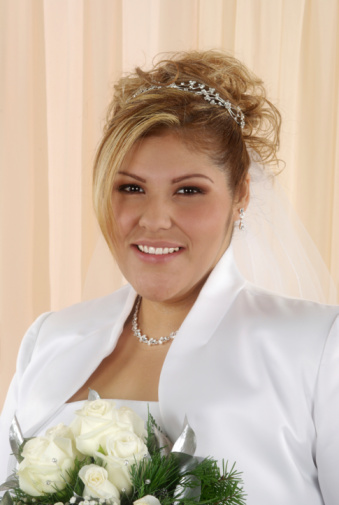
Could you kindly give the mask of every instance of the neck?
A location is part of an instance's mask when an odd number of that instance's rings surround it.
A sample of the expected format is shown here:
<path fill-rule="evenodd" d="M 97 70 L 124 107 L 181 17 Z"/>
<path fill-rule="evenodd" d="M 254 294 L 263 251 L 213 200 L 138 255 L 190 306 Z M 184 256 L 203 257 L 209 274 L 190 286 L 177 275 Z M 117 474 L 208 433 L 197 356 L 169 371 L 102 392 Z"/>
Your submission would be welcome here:
<path fill-rule="evenodd" d="M 138 317 L 139 329 L 149 337 L 158 339 L 162 336 L 166 336 L 173 332 L 178 330 L 193 305 L 195 300 L 185 300 L 181 302 L 167 303 L 151 301 L 142 297 Z"/>

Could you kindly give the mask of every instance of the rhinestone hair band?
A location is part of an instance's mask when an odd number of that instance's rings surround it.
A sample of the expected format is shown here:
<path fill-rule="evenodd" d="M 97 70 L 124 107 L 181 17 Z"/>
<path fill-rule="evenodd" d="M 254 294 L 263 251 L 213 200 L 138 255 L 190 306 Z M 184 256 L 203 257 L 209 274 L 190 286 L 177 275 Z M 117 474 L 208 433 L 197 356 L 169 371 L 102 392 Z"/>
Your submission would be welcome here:
<path fill-rule="evenodd" d="M 239 106 L 234 106 L 229 100 L 225 100 L 216 92 L 215 88 L 208 87 L 205 84 L 190 80 L 189 82 L 182 82 L 179 84 L 173 83 L 167 86 L 153 85 L 146 88 L 142 88 L 136 92 L 133 96 L 134 98 L 139 95 L 148 91 L 157 89 L 170 88 L 177 89 L 182 91 L 191 92 L 197 95 L 201 95 L 208 102 L 213 105 L 218 105 L 224 107 L 228 112 L 230 116 L 234 119 L 241 129 L 243 129 L 245 125 L 245 117 Z"/>

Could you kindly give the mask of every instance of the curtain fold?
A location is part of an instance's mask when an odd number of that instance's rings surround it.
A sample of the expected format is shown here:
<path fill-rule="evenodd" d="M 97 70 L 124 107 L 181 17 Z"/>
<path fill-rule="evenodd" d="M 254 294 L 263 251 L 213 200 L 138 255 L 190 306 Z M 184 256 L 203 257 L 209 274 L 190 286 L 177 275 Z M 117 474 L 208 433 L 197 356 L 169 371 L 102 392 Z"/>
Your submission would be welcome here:
<path fill-rule="evenodd" d="M 92 210 L 91 193 L 91 170 L 96 146 L 101 134 L 106 109 L 115 79 L 138 65 L 149 65 L 156 53 L 169 51 L 216 48 L 227 50 L 242 60 L 265 81 L 270 98 L 281 110 L 283 117 L 282 141 L 280 155 L 287 165 L 280 178 L 301 218 L 320 251 L 339 289 L 339 34 L 339 4 L 335 0 L 299 0 L 1 0 L 0 5 L 0 318 L 0 406 L 14 370 L 16 352 L 25 329 L 41 312 L 58 309 L 86 298 L 103 294 L 120 286 L 124 280 L 113 261 L 104 273 L 99 271 L 102 258 L 108 258 L 109 252 L 100 235 Z"/>

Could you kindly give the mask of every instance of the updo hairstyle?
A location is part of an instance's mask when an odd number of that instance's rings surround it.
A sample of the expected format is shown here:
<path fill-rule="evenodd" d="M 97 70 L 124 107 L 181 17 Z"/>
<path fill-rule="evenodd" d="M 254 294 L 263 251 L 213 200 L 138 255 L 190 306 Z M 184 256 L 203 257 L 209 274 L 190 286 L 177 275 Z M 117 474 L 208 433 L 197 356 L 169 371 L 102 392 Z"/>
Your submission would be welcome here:
<path fill-rule="evenodd" d="M 178 134 L 188 147 L 206 153 L 210 158 L 225 174 L 228 185 L 233 194 L 240 190 L 247 174 L 250 163 L 249 150 L 252 157 L 256 157 L 265 163 L 277 163 L 276 153 L 279 146 L 280 115 L 277 109 L 268 101 L 262 81 L 254 75 L 241 63 L 233 57 L 218 51 L 194 51 L 185 53 L 176 53 L 160 61 L 148 72 L 136 67 L 135 72 L 121 78 L 115 86 L 114 96 L 108 110 L 104 134 L 98 148 L 94 164 L 93 185 L 94 208 L 103 234 L 112 252 L 114 252 L 114 218 L 112 208 L 112 194 L 115 177 L 126 155 L 139 139 L 162 134 L 169 131 L 174 134 Z M 172 83 L 187 82 L 192 80 L 215 89 L 224 100 L 229 100 L 234 107 L 239 106 L 245 117 L 245 125 L 243 130 L 224 107 L 211 104 L 199 95 L 169 87 Z M 154 85 L 163 87 L 142 92 L 140 91 Z"/>

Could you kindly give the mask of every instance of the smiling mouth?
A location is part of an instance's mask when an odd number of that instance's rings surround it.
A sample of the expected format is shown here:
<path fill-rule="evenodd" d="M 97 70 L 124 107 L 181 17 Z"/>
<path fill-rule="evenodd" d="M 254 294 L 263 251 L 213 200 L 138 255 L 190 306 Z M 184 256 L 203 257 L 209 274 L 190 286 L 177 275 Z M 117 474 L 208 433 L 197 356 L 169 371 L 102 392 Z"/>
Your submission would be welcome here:
<path fill-rule="evenodd" d="M 137 248 L 142 252 L 147 254 L 160 255 L 165 255 L 174 253 L 179 251 L 180 247 L 163 247 L 165 248 L 159 247 L 155 247 L 143 245 L 137 245 Z"/>

